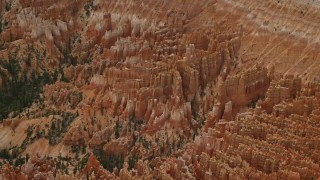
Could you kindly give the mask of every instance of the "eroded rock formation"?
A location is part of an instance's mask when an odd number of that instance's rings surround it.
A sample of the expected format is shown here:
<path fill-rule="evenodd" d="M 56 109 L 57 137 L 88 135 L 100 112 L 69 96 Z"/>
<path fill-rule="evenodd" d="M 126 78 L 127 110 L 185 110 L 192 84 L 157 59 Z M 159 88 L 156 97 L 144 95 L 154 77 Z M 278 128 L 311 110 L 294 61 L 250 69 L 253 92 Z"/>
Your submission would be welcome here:
<path fill-rule="evenodd" d="M 0 121 L 0 179 L 182 179 L 319 179 L 319 127 L 320 113 L 319 64 L 317 60 L 319 56 L 319 4 L 314 1 L 280 0 L 253 1 L 241 0 L 157 1 L 128 0 L 118 1 L 86 0 L 69 1 L 37 0 L 5 0 L 0 2 Z"/>

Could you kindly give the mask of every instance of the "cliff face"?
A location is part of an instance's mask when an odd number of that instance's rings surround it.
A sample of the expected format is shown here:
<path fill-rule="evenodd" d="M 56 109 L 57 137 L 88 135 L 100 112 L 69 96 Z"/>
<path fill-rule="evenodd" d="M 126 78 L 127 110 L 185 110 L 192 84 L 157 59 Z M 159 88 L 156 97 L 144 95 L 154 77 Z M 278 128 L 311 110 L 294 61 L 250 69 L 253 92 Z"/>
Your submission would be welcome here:
<path fill-rule="evenodd" d="M 51 0 L 17 1 L 5 0 L 0 2 L 0 121 L 0 152 L 1 178 L 18 178 L 97 179 L 152 179 L 224 179 L 235 177 L 242 179 L 296 179 L 319 178 L 318 125 L 319 105 L 318 68 L 318 27 L 319 5 L 314 1 L 303 2 L 292 0 L 275 1 L 221 0 L 202 0 L 191 2 L 182 0 L 168 1 L 155 1 L 129 0 L 119 1 L 85 0 L 70 1 L 62 0 L 57 3 Z"/>
<path fill-rule="evenodd" d="M 274 111 L 278 111 L 279 106 L 288 108 L 294 106 L 305 106 L 299 111 L 286 111 L 286 114 L 275 112 L 269 114 L 258 104 L 256 108 L 244 113 L 239 113 L 234 120 L 228 120 L 220 119 L 214 126 L 195 138 L 194 142 L 185 146 L 185 151 L 177 153 L 179 158 L 167 158 L 161 161 L 159 170 L 155 164 L 154 173 L 159 173 L 156 177 L 165 177 L 169 176 L 181 179 L 201 179 L 228 178 L 237 177 L 245 179 L 250 178 L 257 179 L 262 178 L 275 179 L 280 177 L 286 179 L 307 179 L 313 177 L 319 177 L 319 160 L 318 156 L 319 152 L 317 134 L 319 125 L 317 125 L 318 103 L 318 87 L 310 85 L 303 89 L 295 91 L 296 97 L 290 96 L 279 104 L 273 106 Z M 148 177 L 143 175 L 134 175 L 132 171 L 123 170 L 122 177 L 126 176 L 131 177 Z M 274 84 L 280 84 L 283 82 L 289 82 L 295 79 L 299 82 L 299 78 L 285 77 Z M 275 87 L 270 86 L 268 92 Z"/>

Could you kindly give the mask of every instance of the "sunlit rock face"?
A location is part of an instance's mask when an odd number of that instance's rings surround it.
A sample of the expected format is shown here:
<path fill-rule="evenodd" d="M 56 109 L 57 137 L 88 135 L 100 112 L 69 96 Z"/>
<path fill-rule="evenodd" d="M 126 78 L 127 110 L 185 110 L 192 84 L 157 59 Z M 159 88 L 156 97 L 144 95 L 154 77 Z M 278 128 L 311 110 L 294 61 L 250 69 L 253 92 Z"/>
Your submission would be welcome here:
<path fill-rule="evenodd" d="M 320 179 L 319 158 L 320 93 L 319 84 L 319 11 L 319 1 L 276 0 L 199 0 L 194 2 L 183 0 L 159 1 L 126 0 L 120 1 L 86 0 L 69 1 L 37 0 L 2 0 L 0 6 L 0 179 L 197 179 Z"/>

